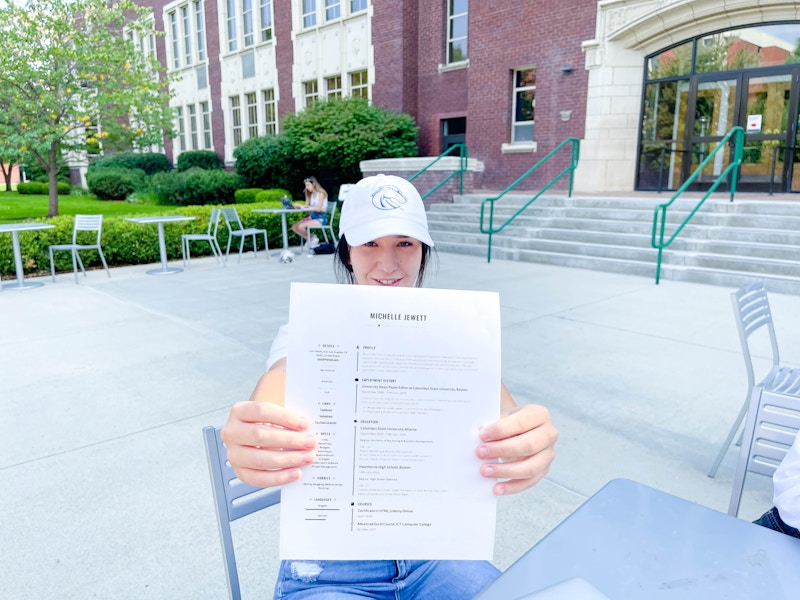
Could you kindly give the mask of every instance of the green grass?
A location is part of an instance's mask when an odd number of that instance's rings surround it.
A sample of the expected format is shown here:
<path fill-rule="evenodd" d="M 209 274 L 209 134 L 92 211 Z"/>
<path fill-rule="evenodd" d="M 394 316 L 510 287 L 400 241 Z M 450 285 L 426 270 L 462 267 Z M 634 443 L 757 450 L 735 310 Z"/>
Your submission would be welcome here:
<path fill-rule="evenodd" d="M 169 213 L 172 207 L 150 204 L 132 204 L 120 201 L 102 201 L 92 197 L 78 196 L 59 196 L 59 215 L 88 214 L 101 214 L 105 216 L 162 214 Z M 16 192 L 1 191 L 0 196 L 0 223 L 9 223 L 23 221 L 29 219 L 42 219 L 46 217 L 48 209 L 48 197 L 44 195 L 21 195 Z"/>

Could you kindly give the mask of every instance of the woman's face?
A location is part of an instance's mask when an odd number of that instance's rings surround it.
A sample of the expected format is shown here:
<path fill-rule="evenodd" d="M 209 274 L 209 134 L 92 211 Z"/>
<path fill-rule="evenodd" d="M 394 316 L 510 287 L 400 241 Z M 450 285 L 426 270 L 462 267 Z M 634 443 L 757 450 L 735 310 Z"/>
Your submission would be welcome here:
<path fill-rule="evenodd" d="M 305 182 L 305 189 L 309 191 L 309 192 L 313 192 L 314 190 L 314 184 L 312 181 L 308 180 L 306 181 Z"/>
<path fill-rule="evenodd" d="M 413 287 L 417 281 L 422 259 L 422 242 L 407 236 L 392 235 L 379 238 L 359 246 L 350 247 L 350 262 L 356 284 L 401 287 Z"/>

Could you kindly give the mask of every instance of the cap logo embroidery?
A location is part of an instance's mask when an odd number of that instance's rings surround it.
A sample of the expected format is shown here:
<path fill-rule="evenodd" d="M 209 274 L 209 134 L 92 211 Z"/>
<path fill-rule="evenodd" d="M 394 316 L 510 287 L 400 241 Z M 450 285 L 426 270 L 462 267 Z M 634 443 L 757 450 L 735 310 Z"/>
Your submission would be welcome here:
<path fill-rule="evenodd" d="M 377 190 L 371 195 L 371 199 L 373 206 L 380 210 L 394 210 L 399 208 L 408 202 L 408 200 L 398 187 L 391 185 L 385 185 Z"/>

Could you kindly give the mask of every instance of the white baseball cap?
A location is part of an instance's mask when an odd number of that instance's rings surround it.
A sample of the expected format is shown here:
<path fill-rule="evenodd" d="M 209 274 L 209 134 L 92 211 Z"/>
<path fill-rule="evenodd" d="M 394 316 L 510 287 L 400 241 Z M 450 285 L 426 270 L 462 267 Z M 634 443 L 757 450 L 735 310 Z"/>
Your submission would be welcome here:
<path fill-rule="evenodd" d="M 381 174 L 364 178 L 348 191 L 342 210 L 339 226 L 340 236 L 344 236 L 350 246 L 358 246 L 388 235 L 402 235 L 411 237 L 433 248 L 434 244 L 429 234 L 424 204 L 416 188 L 409 181 L 397 176 Z"/>

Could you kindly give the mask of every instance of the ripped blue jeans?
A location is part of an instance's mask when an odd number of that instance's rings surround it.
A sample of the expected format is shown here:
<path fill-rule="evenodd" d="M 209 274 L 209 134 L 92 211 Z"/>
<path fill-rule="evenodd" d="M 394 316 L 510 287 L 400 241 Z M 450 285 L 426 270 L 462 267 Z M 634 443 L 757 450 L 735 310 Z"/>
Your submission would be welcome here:
<path fill-rule="evenodd" d="M 282 561 L 275 589 L 274 599 L 302 600 L 306 599 L 325 600 L 352 598 L 371 598 L 385 600 L 470 600 L 501 573 L 497 568 L 485 561 L 302 561 Z"/>

